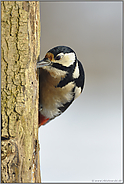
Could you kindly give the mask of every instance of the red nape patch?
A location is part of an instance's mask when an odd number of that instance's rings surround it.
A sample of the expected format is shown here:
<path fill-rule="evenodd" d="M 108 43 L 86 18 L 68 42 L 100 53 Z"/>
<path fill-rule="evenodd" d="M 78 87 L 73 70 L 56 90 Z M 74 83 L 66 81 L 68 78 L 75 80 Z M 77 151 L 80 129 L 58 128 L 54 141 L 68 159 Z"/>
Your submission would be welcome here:
<path fill-rule="evenodd" d="M 42 126 L 40 125 L 45 125 L 49 119 L 49 118 L 44 117 L 46 116 L 41 115 L 40 111 L 39 113 L 39 120 L 38 127 Z"/>

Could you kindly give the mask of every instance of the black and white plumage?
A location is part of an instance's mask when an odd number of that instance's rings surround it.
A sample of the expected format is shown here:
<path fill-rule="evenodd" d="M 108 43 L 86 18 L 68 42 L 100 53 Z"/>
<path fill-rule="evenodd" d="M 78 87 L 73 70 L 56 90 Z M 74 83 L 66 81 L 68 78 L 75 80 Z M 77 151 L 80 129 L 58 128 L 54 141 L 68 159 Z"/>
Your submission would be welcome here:
<path fill-rule="evenodd" d="M 85 77 L 84 71 L 83 67 L 81 63 L 77 58 L 76 53 L 70 48 L 66 46 L 58 46 L 49 50 L 46 54 L 44 59 L 38 62 L 37 63 L 37 67 L 39 70 L 39 102 L 40 106 L 39 113 L 39 126 L 46 124 L 46 123 L 54 118 L 59 115 L 67 109 L 70 105 L 81 93 L 83 89 Z"/>

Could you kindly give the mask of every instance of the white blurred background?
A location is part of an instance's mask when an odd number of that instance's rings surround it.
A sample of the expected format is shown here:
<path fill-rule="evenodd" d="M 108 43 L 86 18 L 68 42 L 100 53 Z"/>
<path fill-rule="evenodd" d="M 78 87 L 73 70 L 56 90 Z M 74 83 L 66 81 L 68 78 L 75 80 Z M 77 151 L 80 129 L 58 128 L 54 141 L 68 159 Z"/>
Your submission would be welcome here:
<path fill-rule="evenodd" d="M 76 53 L 79 59 L 84 66 L 86 78 L 83 92 L 69 108 L 63 114 L 39 129 L 40 153 L 40 158 L 42 182 L 85 182 L 97 180 L 102 180 L 102 182 L 110 180 L 118 181 L 122 180 L 122 2 L 45 2 L 41 2 L 41 58 L 43 58 L 47 51 L 52 48 L 59 45 L 63 45 L 71 47 Z"/>

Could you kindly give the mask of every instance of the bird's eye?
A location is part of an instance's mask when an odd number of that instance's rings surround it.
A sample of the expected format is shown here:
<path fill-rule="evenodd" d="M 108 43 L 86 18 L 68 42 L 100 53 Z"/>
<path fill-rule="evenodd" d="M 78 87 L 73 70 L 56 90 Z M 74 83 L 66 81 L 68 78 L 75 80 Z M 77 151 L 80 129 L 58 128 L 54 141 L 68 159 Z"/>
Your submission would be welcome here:
<path fill-rule="evenodd" d="M 55 60 L 60 60 L 61 58 L 60 54 L 59 56 L 57 56 L 56 55 Z"/>

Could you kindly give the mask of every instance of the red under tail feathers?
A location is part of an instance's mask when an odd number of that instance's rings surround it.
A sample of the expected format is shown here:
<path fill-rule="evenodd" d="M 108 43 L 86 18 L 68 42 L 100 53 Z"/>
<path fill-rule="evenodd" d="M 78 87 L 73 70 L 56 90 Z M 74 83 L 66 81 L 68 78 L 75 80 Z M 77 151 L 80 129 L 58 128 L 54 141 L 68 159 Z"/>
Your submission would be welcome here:
<path fill-rule="evenodd" d="M 46 116 L 41 115 L 40 111 L 39 113 L 39 121 L 38 125 L 40 128 L 41 125 L 45 125 L 49 119 L 49 118 L 44 117 Z"/>

